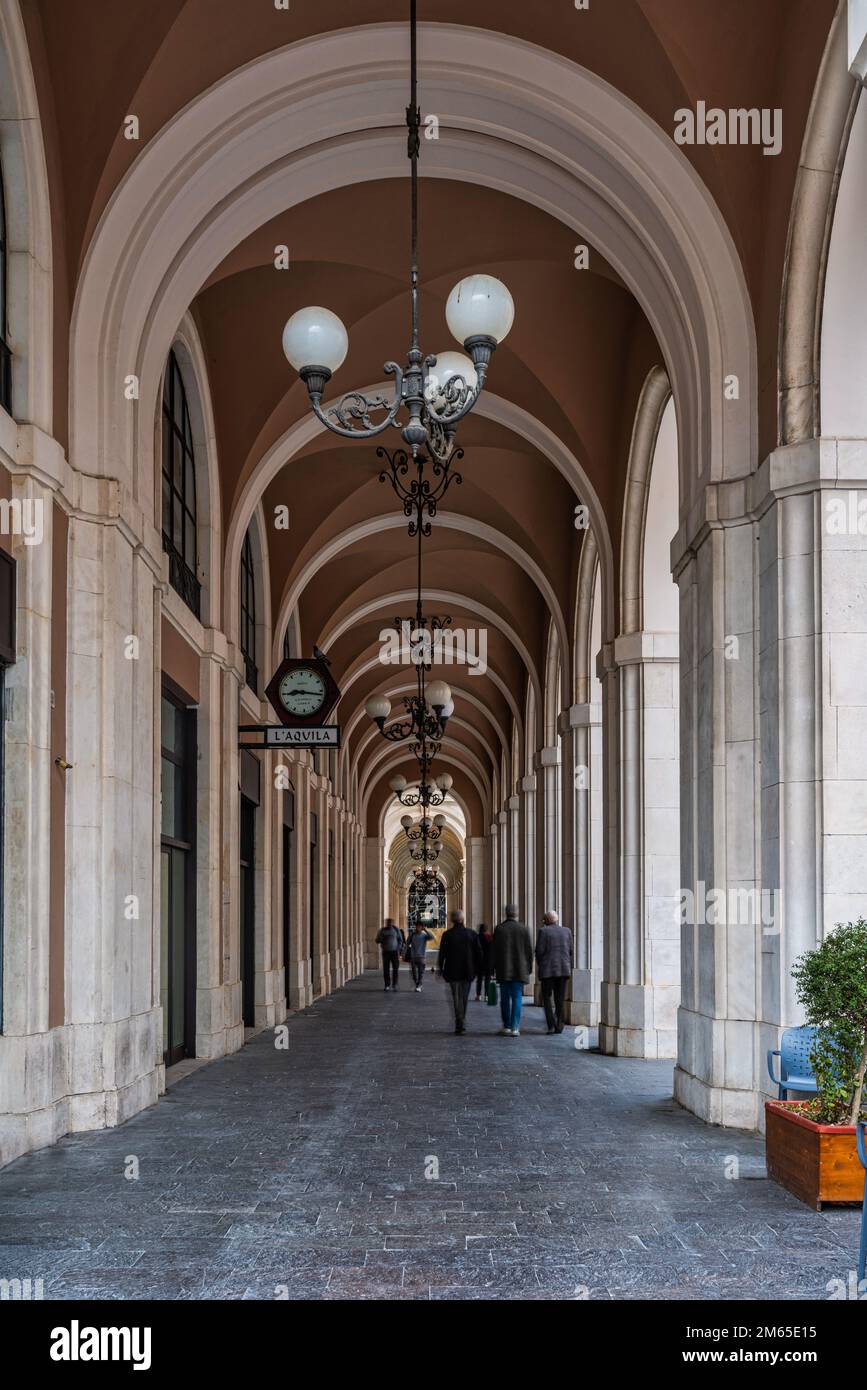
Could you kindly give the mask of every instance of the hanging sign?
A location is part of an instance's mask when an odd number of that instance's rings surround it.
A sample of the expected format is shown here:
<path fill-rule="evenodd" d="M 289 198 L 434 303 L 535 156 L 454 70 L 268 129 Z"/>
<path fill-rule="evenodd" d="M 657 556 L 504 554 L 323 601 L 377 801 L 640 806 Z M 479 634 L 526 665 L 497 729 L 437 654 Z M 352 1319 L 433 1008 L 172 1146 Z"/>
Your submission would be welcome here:
<path fill-rule="evenodd" d="M 290 747 L 316 749 L 340 748 L 341 744 L 341 728 L 337 725 L 313 726 L 239 725 L 240 748 L 271 748 Z M 249 735 L 249 741 L 243 737 Z"/>

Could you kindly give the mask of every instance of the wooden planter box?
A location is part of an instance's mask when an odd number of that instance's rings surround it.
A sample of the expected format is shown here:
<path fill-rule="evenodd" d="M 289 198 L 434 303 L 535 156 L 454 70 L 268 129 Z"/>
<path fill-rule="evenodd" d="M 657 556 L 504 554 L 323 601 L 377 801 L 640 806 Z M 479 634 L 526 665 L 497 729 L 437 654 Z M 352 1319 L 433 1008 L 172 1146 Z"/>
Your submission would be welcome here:
<path fill-rule="evenodd" d="M 799 1112 L 803 1102 L 766 1101 L 766 1152 L 768 1175 L 817 1211 L 829 1203 L 862 1203 L 865 1189 L 865 1171 L 858 1158 L 855 1126 L 833 1126 L 817 1124 Z"/>

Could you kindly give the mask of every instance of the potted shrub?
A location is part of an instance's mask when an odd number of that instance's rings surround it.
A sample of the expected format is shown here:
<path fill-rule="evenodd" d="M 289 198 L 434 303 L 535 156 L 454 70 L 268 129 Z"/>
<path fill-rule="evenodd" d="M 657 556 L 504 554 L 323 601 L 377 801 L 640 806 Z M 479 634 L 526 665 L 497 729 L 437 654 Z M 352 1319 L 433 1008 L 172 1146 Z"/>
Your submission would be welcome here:
<path fill-rule="evenodd" d="M 799 1101 L 766 1101 L 766 1145 L 768 1174 L 818 1211 L 827 1202 L 862 1202 L 865 1178 L 857 1153 L 856 1124 L 867 1106 L 867 922 L 861 920 L 837 926 L 817 948 L 801 956 L 791 970 L 808 1023 L 819 1030 L 810 1057 L 818 1088 L 817 1097 Z"/>

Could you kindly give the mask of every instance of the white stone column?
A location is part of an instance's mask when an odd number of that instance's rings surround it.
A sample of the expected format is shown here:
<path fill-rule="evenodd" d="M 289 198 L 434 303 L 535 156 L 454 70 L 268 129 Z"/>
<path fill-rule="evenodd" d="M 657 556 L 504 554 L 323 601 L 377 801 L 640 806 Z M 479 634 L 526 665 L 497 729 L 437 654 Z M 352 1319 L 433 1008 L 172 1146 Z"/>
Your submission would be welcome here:
<path fill-rule="evenodd" d="M 557 797 L 557 771 L 560 765 L 560 745 L 550 748 L 540 748 L 535 760 L 536 769 L 542 778 L 542 824 L 536 826 L 536 834 L 542 834 L 543 856 L 542 910 L 536 910 L 535 928 L 542 919 L 542 913 L 552 907 L 556 913 L 560 910 L 561 885 L 560 868 L 560 806 Z"/>
<path fill-rule="evenodd" d="M 6 673 L 5 744 L 5 784 L 4 897 L 5 978 L 3 1031 L 0 1035 L 0 1165 L 27 1151 L 55 1141 L 66 1129 L 67 1063 L 66 1030 L 61 1026 L 49 1030 L 50 907 L 51 891 L 64 896 L 63 881 L 51 882 L 51 778 L 64 776 L 53 767 L 51 741 L 51 629 L 52 619 L 53 490 L 25 477 L 13 475 L 12 502 L 26 502 L 33 518 L 42 513 L 42 541 L 26 545 L 20 535 L 11 543 L 16 562 L 16 660 Z"/>
<path fill-rule="evenodd" d="M 222 793 L 223 797 L 221 857 L 221 945 L 226 1051 L 234 1051 L 243 1045 L 244 1033 L 240 971 L 240 811 L 238 729 L 240 721 L 240 696 L 244 680 L 239 650 L 233 645 L 230 649 L 231 663 L 224 673 L 222 707 Z"/>
<path fill-rule="evenodd" d="M 575 818 L 576 796 L 576 743 L 575 732 L 571 723 L 569 709 L 559 715 L 558 724 L 560 751 L 560 765 L 559 772 L 560 794 L 559 816 L 560 826 L 560 859 L 559 870 L 560 886 L 558 899 L 553 905 L 560 915 L 560 921 L 574 933 L 576 918 L 576 828 Z"/>
<path fill-rule="evenodd" d="M 115 482 L 81 476 L 81 505 L 70 523 L 68 622 L 68 759 L 75 767 L 68 780 L 66 908 L 67 1015 L 70 1029 L 69 1082 L 69 1128 L 75 1130 L 117 1124 L 156 1099 L 162 1078 L 162 1039 L 159 997 L 159 920 L 154 889 L 158 865 L 158 762 L 156 704 L 158 681 L 160 557 L 155 535 L 138 516 L 122 516 L 124 501 Z M 147 531 L 147 547 L 138 538 L 141 530 Z"/>
<path fill-rule="evenodd" d="M 601 708 L 595 704 L 573 705 L 568 713 L 574 739 L 575 869 L 575 968 L 573 972 L 568 1018 L 569 1023 L 594 1027 L 598 1025 L 603 956 L 603 942 L 601 900 L 593 894 L 599 885 L 594 881 L 594 855 L 600 855 L 600 825 L 594 823 L 592 792 L 596 792 L 596 808 L 601 811 L 601 747 L 594 749 L 594 740 L 601 745 Z"/>
<path fill-rule="evenodd" d="M 519 906 L 519 912 L 523 911 L 523 899 L 520 813 L 521 801 L 517 795 L 511 795 L 507 801 L 508 815 L 509 864 L 509 898 Z"/>
<path fill-rule="evenodd" d="M 365 916 L 364 962 L 365 968 L 376 968 L 380 960 L 380 952 L 375 940 L 376 934 L 382 926 L 386 915 L 386 909 L 383 892 L 383 858 L 385 850 L 385 839 L 378 837 L 365 837 L 363 844 L 364 860 Z"/>
<path fill-rule="evenodd" d="M 498 829 L 498 855 L 500 895 L 504 903 L 511 900 L 512 885 L 511 864 L 511 846 L 509 828 L 509 811 L 502 808 L 497 815 Z"/>
<path fill-rule="evenodd" d="M 196 924 L 197 945 L 196 994 L 196 1055 L 209 1058 L 221 1056 L 238 1044 L 237 1031 L 230 1028 L 223 968 L 221 929 L 223 897 L 221 874 L 221 812 L 224 757 L 222 711 L 222 693 L 231 669 L 230 650 L 222 634 L 213 629 L 204 629 L 205 653 L 199 664 L 199 703 L 197 715 L 198 758 L 196 772 Z"/>
<path fill-rule="evenodd" d="M 504 915 L 505 904 L 501 901 L 499 858 L 499 828 L 497 823 L 491 823 L 489 834 L 489 860 L 491 868 L 490 887 L 490 894 L 492 922 L 496 923 L 500 921 Z"/>
<path fill-rule="evenodd" d="M 468 886 L 468 901 L 471 924 L 475 927 L 486 918 L 486 904 L 488 900 L 486 889 L 486 842 L 484 837 L 472 837 L 467 840 Z"/>
<path fill-rule="evenodd" d="M 681 925 L 682 999 L 678 1017 L 678 1059 L 675 1074 L 675 1096 L 691 1110 L 713 1122 L 754 1129 L 759 1123 L 759 1074 L 764 1062 L 756 1053 L 761 947 L 754 925 L 716 919 L 706 911 L 707 892 L 756 895 L 759 885 L 757 686 L 755 675 L 757 565 L 755 525 L 749 512 L 748 479 L 709 486 L 672 544 L 673 566 L 680 590 L 680 738 L 681 882 L 696 908 Z"/>
<path fill-rule="evenodd" d="M 679 924 L 678 655 L 678 634 L 637 632 L 617 638 L 613 656 L 619 676 L 619 739 L 620 743 L 618 952 L 611 957 L 618 974 L 606 975 L 600 1044 L 605 1052 L 644 1057 L 673 1057 L 676 1053 L 676 1012 L 679 999 Z"/>
<path fill-rule="evenodd" d="M 537 775 L 533 773 L 521 779 L 521 788 L 523 807 L 523 835 L 524 867 L 523 871 L 524 893 L 521 907 L 525 922 L 529 922 L 538 916 L 536 799 Z"/>
<path fill-rule="evenodd" d="M 835 924 L 867 915 L 867 440 L 819 439 L 779 449 L 763 465 L 755 479 L 753 501 L 759 519 L 760 631 L 759 663 L 762 797 L 762 898 L 757 929 L 761 953 L 761 1033 L 758 1051 L 777 1046 L 780 1029 L 803 1022 L 790 973 L 797 956 L 814 947 Z"/>

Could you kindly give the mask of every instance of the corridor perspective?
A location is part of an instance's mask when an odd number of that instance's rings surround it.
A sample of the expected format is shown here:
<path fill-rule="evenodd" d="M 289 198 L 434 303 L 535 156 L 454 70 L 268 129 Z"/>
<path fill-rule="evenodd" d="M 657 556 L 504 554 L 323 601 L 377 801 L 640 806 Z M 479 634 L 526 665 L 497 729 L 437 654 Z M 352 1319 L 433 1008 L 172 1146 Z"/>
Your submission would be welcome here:
<path fill-rule="evenodd" d="M 759 1137 L 705 1125 L 672 1101 L 670 1065 L 603 1057 L 574 1047 L 571 1033 L 549 1039 L 539 1016 L 526 1022 L 521 1047 L 498 1035 L 492 1009 L 472 1004 L 467 1035 L 454 1037 L 444 985 L 434 982 L 417 997 L 404 970 L 397 996 L 383 995 L 378 976 L 367 974 L 290 1020 L 285 1050 L 264 1033 L 239 1052 L 184 1079 L 121 1130 L 77 1136 L 15 1164 L 0 1185 L 0 1262 L 44 1283 L 44 1298 L 55 1299 L 592 1299 L 826 1299 L 834 1281 L 845 1283 L 859 1219 L 852 1211 L 812 1212 L 766 1177 Z M 139 1164 L 137 1181 L 125 1180 L 133 1155 Z"/>
<path fill-rule="evenodd" d="M 867 915 L 867 0 L 330 0 L 0 0 L 0 1292 L 38 1278 L 50 1299 L 329 1297 L 507 1298 L 826 1299 L 833 1280 L 857 1279 L 867 1047 L 846 1083 L 820 1062 L 839 1019 L 807 1002 L 798 966 Z M 520 950 L 470 993 L 465 1036 L 455 1037 L 460 978 L 437 974 L 443 936 L 462 914 L 475 952 L 508 917 L 527 926 Z M 833 1128 L 848 1188 L 799 1187 Z M 410 985 L 410 928 L 428 955 L 422 992 Z M 383 987 L 383 952 L 393 946 L 400 989 Z M 785 1130 L 781 1163 L 771 1154 L 770 1117 Z M 774 1068 L 802 1059 L 789 1095 Z M 517 1037 L 499 1003 L 525 1009 Z"/>

